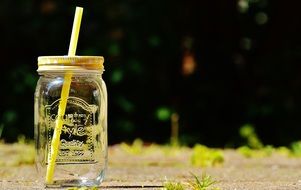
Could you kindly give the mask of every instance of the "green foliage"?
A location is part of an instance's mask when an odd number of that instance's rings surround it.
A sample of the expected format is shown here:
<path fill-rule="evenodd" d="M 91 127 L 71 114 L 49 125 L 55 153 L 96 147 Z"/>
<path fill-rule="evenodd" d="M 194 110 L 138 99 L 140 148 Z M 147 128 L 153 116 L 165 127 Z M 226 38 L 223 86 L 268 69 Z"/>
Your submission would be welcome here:
<path fill-rule="evenodd" d="M 19 135 L 17 139 L 18 139 L 17 144 L 24 145 L 28 144 L 29 145 L 33 145 L 34 141 L 33 143 L 33 140 L 28 139 L 23 135 Z"/>
<path fill-rule="evenodd" d="M 268 145 L 264 146 L 261 141 L 258 137 L 253 126 L 249 124 L 245 124 L 247 125 L 242 126 L 240 130 L 240 135 L 247 140 L 247 145 L 237 148 L 238 152 L 248 158 L 252 158 L 253 157 L 258 158 L 271 156 L 275 152 L 282 155 L 300 157 L 301 155 L 301 141 L 293 142 L 290 147 L 290 149 L 286 147 L 281 147 L 275 148 L 272 146 Z"/>
<path fill-rule="evenodd" d="M 134 155 L 140 154 L 142 153 L 144 148 L 143 145 L 143 141 L 140 139 L 135 139 L 133 143 L 131 145 L 125 144 L 127 143 L 122 143 L 121 146 L 122 149 L 126 152 L 130 154 L 136 154 Z"/>
<path fill-rule="evenodd" d="M 213 185 L 217 183 L 217 181 L 213 180 L 211 176 L 206 174 L 203 174 L 200 179 L 195 174 L 191 173 L 191 174 L 194 178 L 194 181 L 189 181 L 188 185 L 190 186 L 192 190 L 220 190 L 220 188 L 216 187 L 212 187 Z"/>
<path fill-rule="evenodd" d="M 291 145 L 291 156 L 295 156 L 300 157 L 301 155 L 301 141 L 296 141 L 298 142 L 293 142 Z"/>
<path fill-rule="evenodd" d="M 291 157 L 291 156 L 296 157 L 300 157 L 301 155 L 301 143 L 299 142 L 294 142 L 296 143 L 292 143 L 291 148 L 280 146 L 282 147 L 274 147 L 270 145 L 264 146 L 263 148 L 259 149 L 251 149 L 250 147 L 246 146 L 239 147 L 237 150 L 239 153 L 248 158 L 259 158 L 268 157 L 275 153 L 276 153 L 279 155 L 281 155 Z"/>
<path fill-rule="evenodd" d="M 289 148 L 287 147 L 280 147 L 274 150 L 277 152 L 277 153 L 285 156 L 294 157 L 301 157 L 301 141 L 297 141 L 292 143 L 291 144 Z"/>
<path fill-rule="evenodd" d="M 281 10 L 284 5 L 289 9 L 294 8 L 294 3 L 263 0 L 238 0 L 220 9 L 220 15 L 210 16 L 217 9 L 210 0 L 200 1 L 171 1 L 152 0 L 139 3 L 135 1 L 86 1 L 84 20 L 79 40 L 78 55 L 103 55 L 106 59 L 104 78 L 109 87 L 111 143 L 116 143 L 138 135 L 142 138 L 161 136 L 155 140 L 162 141 L 167 140 L 154 117 L 148 117 L 153 114 L 155 108 L 165 104 L 178 109 L 188 130 L 183 130 L 184 135 L 193 137 L 191 144 L 202 138 L 207 142 L 223 146 L 226 139 L 233 137 L 232 133 L 224 133 L 230 130 L 225 125 L 237 126 L 241 120 L 257 120 L 258 127 L 265 127 L 267 132 L 277 127 L 273 138 L 264 140 L 280 139 L 272 143 L 288 143 L 300 129 L 301 118 L 289 119 L 293 115 L 300 115 L 300 102 L 296 98 L 300 93 L 300 82 L 299 65 L 300 53 L 298 40 L 300 32 L 285 33 L 286 28 L 295 28 L 296 22 L 289 22 L 300 17 L 299 13 L 292 18 L 290 14 L 283 14 L 276 18 L 272 10 Z M 15 3 L 9 0 L 2 0 L 0 4 L 1 10 L 0 17 L 5 26 L 1 28 L 3 62 L 7 67 L 1 75 L 3 83 L 1 97 L 3 102 L 0 109 L 0 115 L 9 110 L 16 110 L 17 118 L 13 123 L 8 124 L 2 119 L 0 123 L 5 125 L 2 137 L 11 142 L 16 140 L 17 134 L 24 133 L 28 136 L 32 135 L 33 118 L 32 105 L 34 89 L 38 74 L 34 71 L 38 68 L 34 61 L 38 55 L 58 55 L 66 53 L 75 2 L 46 0 L 42 1 L 19 1 Z M 182 74 L 185 52 L 193 52 L 197 69 L 190 77 Z M 125 118 L 131 118 L 132 126 L 152 127 L 153 130 L 130 130 L 126 136 L 119 128 L 119 121 Z M 117 106 L 119 96 L 126 96 L 136 109 L 132 112 L 121 112 Z M 238 32 L 234 35 L 223 35 L 224 24 L 231 20 L 237 20 L 236 24 L 230 29 Z M 208 132 L 206 137 L 194 132 L 198 130 L 200 122 Z M 286 85 L 279 85 L 279 75 L 286 79 Z M 193 21 L 197 18 L 206 22 L 200 22 L 196 28 Z M 186 14 L 177 14 L 184 7 L 188 10 Z M 221 138 L 213 133 L 218 130 L 225 137 Z M 187 30 L 176 30 L 184 23 Z M 270 36 L 269 44 L 263 36 Z M 140 64 L 131 64 L 131 60 L 135 60 Z M 213 122 L 209 122 L 211 118 L 218 118 Z M 196 112 L 203 117 L 195 117 Z M 232 90 L 237 85 L 242 87 Z M 270 16 L 274 22 L 269 23 Z M 278 23 L 278 19 L 286 21 Z M 286 129 L 291 133 L 283 133 Z M 204 27 L 209 30 L 199 30 Z M 203 54 L 208 57 L 203 60 Z M 266 121 L 271 124 L 265 126 Z M 263 49 L 269 51 L 257 51 Z M 212 23 L 216 23 L 213 28 Z"/>
<path fill-rule="evenodd" d="M 285 156 L 287 156 L 291 155 L 291 151 L 292 153 L 291 149 L 290 149 L 287 147 L 282 146 L 275 149 L 275 151 L 279 154 Z"/>
<path fill-rule="evenodd" d="M 181 154 L 185 151 L 187 151 L 190 149 L 187 147 L 181 146 L 173 144 L 172 146 L 171 144 L 165 145 L 159 145 L 155 144 L 145 145 L 145 143 L 140 139 L 135 139 L 132 144 L 122 143 L 120 145 L 121 149 L 125 152 L 132 155 L 136 155 L 147 154 L 157 152 L 155 153 L 161 154 L 161 153 L 166 156 L 173 156 Z"/>
<path fill-rule="evenodd" d="M 169 190 L 183 190 L 185 189 L 182 183 L 176 182 L 168 182 L 164 183 L 164 189 Z"/>
<path fill-rule="evenodd" d="M 260 149 L 253 149 L 247 146 L 244 146 L 240 147 L 237 149 L 239 153 L 240 153 L 246 157 L 249 158 L 259 158 L 271 156 L 276 150 L 274 147 L 267 145 L 269 146 L 266 146 Z"/>
<path fill-rule="evenodd" d="M 246 124 L 241 127 L 239 133 L 240 131 L 240 136 L 245 139 L 246 139 L 247 146 L 248 146 L 253 149 L 259 149 L 263 148 L 263 145 L 261 141 L 258 137 L 255 131 L 254 126 L 250 124 Z"/>
<path fill-rule="evenodd" d="M 222 151 L 216 149 L 212 149 L 207 147 L 203 145 L 198 144 L 193 147 L 193 152 L 191 158 L 191 163 L 193 166 L 206 167 L 211 166 L 215 166 L 224 162 L 224 156 Z"/>
<path fill-rule="evenodd" d="M 254 156 L 254 152 L 253 149 L 252 149 L 247 146 L 241 146 L 243 147 L 239 147 L 237 150 L 239 153 L 248 158 L 250 158 Z"/>

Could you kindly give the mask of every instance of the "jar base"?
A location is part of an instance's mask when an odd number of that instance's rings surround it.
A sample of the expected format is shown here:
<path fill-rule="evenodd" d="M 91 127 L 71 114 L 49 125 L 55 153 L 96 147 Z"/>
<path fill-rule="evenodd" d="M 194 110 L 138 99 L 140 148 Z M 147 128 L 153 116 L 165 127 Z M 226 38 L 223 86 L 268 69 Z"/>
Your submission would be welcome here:
<path fill-rule="evenodd" d="M 99 186 L 103 180 L 104 178 L 104 171 L 95 179 L 89 179 L 81 178 L 83 179 L 78 179 L 54 180 L 55 181 L 51 184 L 46 184 L 46 188 L 51 188 L 74 187 L 88 187 Z"/>

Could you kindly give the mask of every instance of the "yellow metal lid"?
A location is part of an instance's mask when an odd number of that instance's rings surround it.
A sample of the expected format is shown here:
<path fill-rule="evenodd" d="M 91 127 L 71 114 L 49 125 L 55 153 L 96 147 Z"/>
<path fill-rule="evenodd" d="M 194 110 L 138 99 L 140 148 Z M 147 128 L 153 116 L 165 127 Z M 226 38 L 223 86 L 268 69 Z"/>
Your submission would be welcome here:
<path fill-rule="evenodd" d="M 38 72 L 57 71 L 55 72 L 64 71 L 85 71 L 89 70 L 91 71 L 102 72 L 104 69 L 103 64 L 105 59 L 101 56 L 41 56 L 39 57 L 38 58 Z"/>

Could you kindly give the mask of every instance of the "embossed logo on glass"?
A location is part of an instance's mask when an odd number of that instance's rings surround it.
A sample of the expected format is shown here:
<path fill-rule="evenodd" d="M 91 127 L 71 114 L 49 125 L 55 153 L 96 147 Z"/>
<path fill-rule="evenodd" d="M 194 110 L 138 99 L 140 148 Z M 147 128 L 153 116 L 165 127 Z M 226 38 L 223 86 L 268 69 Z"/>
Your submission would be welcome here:
<path fill-rule="evenodd" d="M 69 97 L 67 103 L 67 107 L 65 113 L 63 117 L 63 123 L 62 132 L 60 136 L 60 147 L 58 155 L 56 161 L 58 163 L 70 163 L 81 162 L 79 163 L 88 162 L 94 162 L 94 151 L 93 128 L 96 124 L 95 117 L 98 107 L 98 106 L 89 104 L 83 100 L 79 98 L 75 97 Z M 47 149 L 49 150 L 51 147 L 51 140 L 55 126 L 60 98 L 49 105 L 45 106 L 45 109 L 47 121 L 47 134 L 48 140 Z"/>

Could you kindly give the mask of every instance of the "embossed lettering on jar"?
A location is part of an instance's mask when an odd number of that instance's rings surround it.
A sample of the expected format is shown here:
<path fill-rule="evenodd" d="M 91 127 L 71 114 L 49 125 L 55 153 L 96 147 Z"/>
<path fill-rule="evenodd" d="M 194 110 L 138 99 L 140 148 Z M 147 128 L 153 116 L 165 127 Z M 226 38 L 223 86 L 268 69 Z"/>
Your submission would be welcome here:
<path fill-rule="evenodd" d="M 39 57 L 38 62 L 39 67 L 38 70 L 40 77 L 36 87 L 35 98 L 35 130 L 36 156 L 36 165 L 41 177 L 45 178 L 48 159 L 50 155 L 51 143 L 56 122 L 58 118 L 58 109 L 60 101 L 61 92 L 64 81 L 64 76 L 67 72 L 72 73 L 72 79 L 65 114 L 62 118 L 63 122 L 62 131 L 60 137 L 59 151 L 56 160 L 53 186 L 91 186 L 98 185 L 102 182 L 107 164 L 107 93 L 105 84 L 102 78 L 103 68 L 103 57 L 91 56 L 76 56 L 72 57 L 62 56 L 49 56 L 47 57 Z"/>

